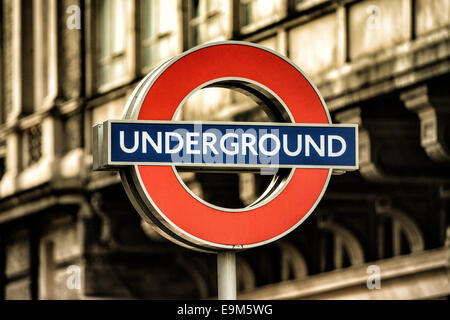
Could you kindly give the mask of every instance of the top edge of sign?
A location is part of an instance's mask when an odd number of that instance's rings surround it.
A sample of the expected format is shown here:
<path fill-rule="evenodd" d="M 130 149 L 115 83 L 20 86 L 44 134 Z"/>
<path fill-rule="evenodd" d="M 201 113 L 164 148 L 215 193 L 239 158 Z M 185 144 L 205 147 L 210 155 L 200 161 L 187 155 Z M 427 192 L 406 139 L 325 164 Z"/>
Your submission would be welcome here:
<path fill-rule="evenodd" d="M 109 125 L 112 123 L 119 123 L 154 124 L 190 124 L 199 125 L 203 124 L 208 125 L 216 125 L 239 126 L 271 126 L 312 127 L 352 127 L 356 129 L 358 128 L 358 124 L 344 124 L 322 123 L 299 123 L 277 122 L 251 122 L 239 121 L 241 122 L 233 121 L 183 121 L 161 120 L 135 120 L 121 119 L 119 120 L 106 120 L 102 123 L 105 125 Z"/>

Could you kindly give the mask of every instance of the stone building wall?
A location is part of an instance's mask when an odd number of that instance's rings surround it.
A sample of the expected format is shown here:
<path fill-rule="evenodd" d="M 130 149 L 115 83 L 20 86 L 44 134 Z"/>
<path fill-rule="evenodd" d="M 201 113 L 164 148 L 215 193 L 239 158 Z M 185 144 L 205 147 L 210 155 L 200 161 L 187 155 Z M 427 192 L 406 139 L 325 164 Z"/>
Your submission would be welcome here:
<path fill-rule="evenodd" d="M 238 287 L 243 298 L 431 298 L 448 296 L 450 289 L 448 277 L 449 229 L 449 166 L 450 0 L 199 0 L 120 0 L 110 1 L 78 0 L 3 0 L 0 9 L 1 46 L 0 55 L 0 299 L 134 298 L 206 298 L 216 296 L 215 255 L 188 251 L 164 240 L 139 218 L 128 199 L 116 173 L 92 171 L 92 126 L 107 119 L 120 118 L 125 102 L 144 75 L 170 57 L 202 43 L 231 39 L 249 41 L 268 47 L 292 59 L 312 80 L 324 97 L 334 122 L 359 123 L 360 171 L 333 176 L 324 198 L 313 216 L 283 240 L 238 254 Z M 263 192 L 270 178 L 253 172 L 228 174 L 184 172 L 182 178 L 193 192 L 207 201 L 233 207 L 248 205 Z M 179 115 L 180 119 L 204 120 L 268 121 L 269 117 L 252 98 L 227 89 L 209 88 L 200 91 L 188 101 Z M 381 290 L 370 290 L 364 285 L 370 265 L 378 265 L 387 280 Z"/>

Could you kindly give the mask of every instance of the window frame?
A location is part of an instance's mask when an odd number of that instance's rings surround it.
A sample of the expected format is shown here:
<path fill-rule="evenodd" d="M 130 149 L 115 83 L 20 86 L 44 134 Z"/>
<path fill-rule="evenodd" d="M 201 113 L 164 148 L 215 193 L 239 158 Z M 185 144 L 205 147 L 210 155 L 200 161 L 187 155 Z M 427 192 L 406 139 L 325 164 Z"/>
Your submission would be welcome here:
<path fill-rule="evenodd" d="M 288 12 L 289 2 L 292 0 L 275 0 L 275 7 L 279 6 L 276 11 L 263 19 L 258 21 L 254 21 L 244 25 L 245 14 L 244 5 L 251 3 L 255 3 L 261 0 L 237 0 L 238 12 L 238 17 L 237 15 L 239 29 L 239 33 L 243 35 L 248 34 L 270 25 L 279 21 L 286 17 Z"/>
<path fill-rule="evenodd" d="M 177 37 L 179 33 L 179 24 L 178 9 L 176 13 L 177 16 L 177 25 L 170 30 L 162 32 L 159 30 L 153 35 L 145 39 L 144 32 L 144 25 L 147 20 L 146 17 L 147 13 L 145 12 L 144 3 L 145 0 L 136 0 L 136 21 L 139 23 L 136 29 L 137 45 L 137 54 L 136 59 L 138 67 L 138 73 L 142 74 L 146 74 L 154 68 L 160 63 L 168 59 L 173 55 L 179 52 L 178 40 Z M 161 41 L 168 39 L 170 42 L 172 39 L 174 37 L 177 44 L 172 53 L 168 56 L 156 61 L 151 62 L 150 64 L 146 64 L 144 56 L 145 54 L 145 48 L 156 44 Z M 157 0 L 158 4 L 162 1 L 168 1 L 166 0 Z M 178 0 L 171 0 L 173 1 L 177 1 L 177 9 L 178 7 Z"/>
<path fill-rule="evenodd" d="M 196 27 L 200 27 L 200 34 L 206 34 L 208 29 L 208 22 L 217 17 L 226 19 L 226 11 L 221 9 L 220 7 L 209 11 L 208 4 L 210 4 L 209 0 L 199 0 L 199 5 L 200 7 L 198 16 L 192 18 L 192 0 L 186 1 L 186 7 L 183 11 L 186 13 L 184 39 L 185 37 L 185 50 L 192 48 L 201 44 L 216 40 L 220 38 L 228 38 L 228 30 L 230 30 L 232 25 L 227 21 L 229 25 L 227 31 L 227 26 L 224 26 L 224 29 L 216 36 L 211 38 L 203 39 L 199 39 L 198 43 L 194 43 L 192 28 Z M 230 7 L 230 3 L 228 3 L 228 0 L 224 0 L 227 2 L 228 7 Z"/>
<path fill-rule="evenodd" d="M 135 17 L 134 12 L 136 8 L 134 0 L 123 0 L 126 8 L 126 16 L 125 37 L 124 41 L 126 42 L 125 49 L 119 53 L 113 53 L 110 57 L 100 58 L 101 46 L 101 25 L 102 21 L 100 20 L 101 2 L 111 0 L 90 0 L 90 6 L 87 11 L 90 12 L 89 20 L 87 24 L 91 26 L 91 38 L 87 39 L 88 43 L 87 51 L 90 52 L 90 65 L 88 68 L 87 76 L 92 79 L 88 83 L 88 92 L 90 95 L 106 93 L 116 88 L 124 85 L 130 82 L 134 79 L 136 74 L 135 69 L 136 60 L 135 55 L 136 50 L 135 47 Z M 100 82 L 101 66 L 112 61 L 123 56 L 126 70 L 123 75 L 116 79 L 109 79 L 104 83 Z"/>

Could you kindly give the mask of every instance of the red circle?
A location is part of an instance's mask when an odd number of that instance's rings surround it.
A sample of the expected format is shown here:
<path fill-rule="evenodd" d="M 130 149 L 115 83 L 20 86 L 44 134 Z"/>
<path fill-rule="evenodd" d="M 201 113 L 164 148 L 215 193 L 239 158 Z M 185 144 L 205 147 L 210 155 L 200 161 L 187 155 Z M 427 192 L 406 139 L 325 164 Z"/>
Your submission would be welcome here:
<path fill-rule="evenodd" d="M 181 184 L 170 166 L 141 166 L 137 167 L 143 185 L 153 202 L 169 221 L 191 236 L 216 244 L 225 245 L 254 245 L 277 237 L 296 226 L 314 207 L 323 193 L 328 181 L 329 169 L 296 169 L 290 181 L 280 194 L 265 205 L 246 211 L 232 212 L 215 209 L 196 200 Z M 237 77 L 255 81 L 274 91 L 284 102 L 290 111 L 296 123 L 329 123 L 326 109 L 316 91 L 302 73 L 288 62 L 276 54 L 255 46 L 235 43 L 229 44 L 223 43 L 203 47 L 191 52 L 172 63 L 155 81 L 148 91 L 138 114 L 138 120 L 171 120 L 178 106 L 188 94 L 206 82 L 225 77 Z"/>

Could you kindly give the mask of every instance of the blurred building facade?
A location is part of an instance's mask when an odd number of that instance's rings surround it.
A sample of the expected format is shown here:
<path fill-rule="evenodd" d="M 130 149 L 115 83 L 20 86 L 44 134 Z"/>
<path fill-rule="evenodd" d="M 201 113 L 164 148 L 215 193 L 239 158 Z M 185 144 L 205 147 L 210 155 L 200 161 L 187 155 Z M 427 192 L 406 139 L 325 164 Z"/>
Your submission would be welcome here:
<path fill-rule="evenodd" d="M 126 196 L 117 172 L 92 172 L 92 126 L 106 119 L 118 119 L 129 95 L 142 77 L 166 59 L 202 43 L 231 39 L 255 42 L 288 56 L 311 78 L 325 99 L 334 122 L 358 123 L 360 127 L 360 171 L 333 176 L 323 199 L 313 215 L 296 230 L 280 241 L 238 254 L 238 289 L 241 298 L 294 299 L 399 299 L 446 298 L 450 293 L 450 169 L 450 0 L 139 0 L 1 0 L 0 12 L 0 299 L 146 298 L 208 298 L 217 295 L 215 255 L 189 251 L 163 239 L 141 220 Z M 261 194 L 267 183 L 267 177 L 252 173 L 222 174 L 184 172 L 181 176 L 190 189 L 209 202 L 228 207 L 246 206 Z M 179 119 L 210 120 L 268 121 L 268 117 L 252 99 L 232 90 L 213 88 L 199 91 L 184 107 Z"/>

